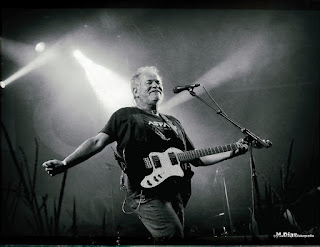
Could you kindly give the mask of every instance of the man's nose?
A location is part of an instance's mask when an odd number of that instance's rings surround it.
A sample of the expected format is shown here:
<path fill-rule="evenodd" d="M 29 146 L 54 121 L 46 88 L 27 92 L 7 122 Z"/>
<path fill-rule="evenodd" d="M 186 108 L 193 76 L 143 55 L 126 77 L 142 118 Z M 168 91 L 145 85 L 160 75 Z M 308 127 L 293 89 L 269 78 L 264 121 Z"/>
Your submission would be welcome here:
<path fill-rule="evenodd" d="M 153 87 L 157 88 L 161 88 L 161 87 L 159 83 L 160 82 L 154 81 L 153 81 L 151 85 Z"/>

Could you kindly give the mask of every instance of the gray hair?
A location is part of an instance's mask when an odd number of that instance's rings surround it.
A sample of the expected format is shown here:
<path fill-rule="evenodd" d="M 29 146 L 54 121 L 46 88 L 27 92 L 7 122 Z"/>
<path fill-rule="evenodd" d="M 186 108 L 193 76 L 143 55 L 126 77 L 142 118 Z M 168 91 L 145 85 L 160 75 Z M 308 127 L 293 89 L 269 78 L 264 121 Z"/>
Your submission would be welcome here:
<path fill-rule="evenodd" d="M 161 78 L 159 74 L 159 73 L 158 69 L 154 66 L 146 66 L 138 68 L 138 69 L 132 77 L 131 80 L 131 89 L 133 93 L 133 89 L 137 87 L 139 85 L 140 81 L 140 75 L 149 72 L 154 73 L 158 75 Z"/>

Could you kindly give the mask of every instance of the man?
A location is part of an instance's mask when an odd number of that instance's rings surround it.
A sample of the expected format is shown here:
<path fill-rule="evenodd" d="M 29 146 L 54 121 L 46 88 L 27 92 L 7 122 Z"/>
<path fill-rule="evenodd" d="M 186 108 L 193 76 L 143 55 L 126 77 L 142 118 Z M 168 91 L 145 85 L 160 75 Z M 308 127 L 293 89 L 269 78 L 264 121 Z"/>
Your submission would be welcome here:
<path fill-rule="evenodd" d="M 169 243 L 183 238 L 184 216 L 184 208 L 190 196 L 190 182 L 193 172 L 188 162 L 181 164 L 184 176 L 170 176 L 163 181 L 163 174 L 152 173 L 159 164 L 156 159 L 153 165 L 145 158 L 152 152 L 163 152 L 173 147 L 182 151 L 195 149 L 185 133 L 179 121 L 173 117 L 158 113 L 158 107 L 163 99 L 163 88 L 162 81 L 157 69 L 152 66 L 140 67 L 132 77 L 131 86 L 136 106 L 121 108 L 113 114 L 103 129 L 95 136 L 85 141 L 72 153 L 62 161 L 56 160 L 51 160 L 44 163 L 45 170 L 52 176 L 62 172 L 86 160 L 102 150 L 109 144 L 115 141 L 117 142 L 117 157 L 123 171 L 127 196 L 124 203 L 131 207 L 131 212 L 135 212 L 153 237 L 156 243 Z M 229 151 L 194 159 L 190 161 L 193 166 L 201 166 L 210 165 L 236 156 L 245 153 L 248 148 L 246 143 L 239 143 L 239 147 L 234 151 Z M 151 178 L 145 182 L 145 186 L 141 185 L 142 179 L 151 174 Z"/>

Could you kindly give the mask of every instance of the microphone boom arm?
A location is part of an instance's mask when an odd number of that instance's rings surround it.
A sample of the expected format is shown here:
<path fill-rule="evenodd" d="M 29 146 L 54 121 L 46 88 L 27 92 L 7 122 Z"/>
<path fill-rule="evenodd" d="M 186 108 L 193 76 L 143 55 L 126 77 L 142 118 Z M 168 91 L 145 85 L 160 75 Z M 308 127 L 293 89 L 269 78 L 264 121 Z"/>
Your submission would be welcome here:
<path fill-rule="evenodd" d="M 259 137 L 246 128 L 242 127 L 240 124 L 233 120 L 229 117 L 227 115 L 220 107 L 207 91 L 204 86 L 202 86 L 211 99 L 216 105 L 219 109 L 220 110 L 217 110 L 210 105 L 197 95 L 193 90 L 193 88 L 188 89 L 189 92 L 192 96 L 197 98 L 208 106 L 212 109 L 216 111 L 217 114 L 225 118 L 226 119 L 241 130 L 241 132 L 245 134 L 252 143 L 254 143 L 255 147 L 263 147 L 268 148 L 272 146 L 272 142 L 268 140 L 264 140 Z"/>

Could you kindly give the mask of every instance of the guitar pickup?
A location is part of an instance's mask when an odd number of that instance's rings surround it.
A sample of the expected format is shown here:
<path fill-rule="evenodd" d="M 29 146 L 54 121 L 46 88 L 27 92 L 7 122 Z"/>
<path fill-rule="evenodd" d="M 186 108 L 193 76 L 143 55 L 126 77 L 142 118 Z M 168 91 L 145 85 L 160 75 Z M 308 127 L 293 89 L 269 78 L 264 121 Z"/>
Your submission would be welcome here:
<path fill-rule="evenodd" d="M 169 154 L 168 152 L 168 155 L 172 165 L 177 165 L 179 163 L 176 156 L 174 152 L 170 152 Z"/>
<path fill-rule="evenodd" d="M 155 168 L 157 168 L 161 167 L 161 163 L 159 157 L 156 155 L 152 155 L 151 158 L 153 162 Z"/>

